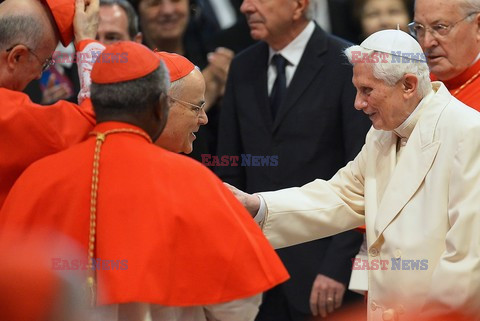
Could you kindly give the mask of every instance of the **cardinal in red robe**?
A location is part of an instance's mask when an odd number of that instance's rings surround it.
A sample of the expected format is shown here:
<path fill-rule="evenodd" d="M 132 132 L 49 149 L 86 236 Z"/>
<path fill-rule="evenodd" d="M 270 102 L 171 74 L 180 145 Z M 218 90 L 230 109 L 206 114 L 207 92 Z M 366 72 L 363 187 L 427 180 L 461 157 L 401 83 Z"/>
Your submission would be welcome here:
<path fill-rule="evenodd" d="M 29 82 L 40 75 L 43 68 L 50 66 L 44 57 L 50 57 L 59 40 L 66 46 L 73 40 L 73 27 L 75 0 L 50 0 L 46 1 L 30 0 L 7 0 L 0 5 L 0 15 L 1 23 L 10 19 L 20 19 L 18 14 L 22 12 L 22 18 L 37 24 L 38 29 L 43 31 L 43 38 L 34 40 L 43 44 L 37 48 L 29 48 L 24 40 L 33 37 L 26 28 L 23 35 L 19 35 L 20 39 L 13 39 L 9 47 L 2 51 L 0 58 L 0 152 L 0 204 L 1 207 L 10 188 L 26 167 L 42 157 L 55 153 L 83 140 L 96 123 L 89 97 L 90 72 L 92 63 L 92 54 L 101 51 L 105 47 L 91 39 L 77 39 L 76 48 L 86 58 L 77 62 L 80 70 L 82 89 L 79 97 L 82 102 L 80 106 L 66 101 L 60 101 L 50 106 L 42 106 L 33 103 L 26 94 L 21 92 Z M 79 16 L 86 20 L 98 14 L 98 0 L 90 1 L 89 9 L 79 10 Z M 83 30 L 77 30 L 77 35 L 88 36 Z M 51 46 L 51 51 L 44 48 Z M 9 34 L 3 35 L 8 39 Z"/>

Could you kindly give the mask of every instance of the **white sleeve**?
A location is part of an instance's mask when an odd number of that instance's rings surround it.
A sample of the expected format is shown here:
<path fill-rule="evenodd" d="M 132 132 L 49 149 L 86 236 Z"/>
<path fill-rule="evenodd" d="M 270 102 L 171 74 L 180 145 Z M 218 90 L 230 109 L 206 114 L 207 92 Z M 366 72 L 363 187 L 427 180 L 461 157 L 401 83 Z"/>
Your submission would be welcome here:
<path fill-rule="evenodd" d="M 365 224 L 364 215 L 365 206 L 364 197 L 365 166 L 367 156 L 366 145 L 353 161 L 349 162 L 345 167 L 339 170 L 331 180 L 327 181 L 318 179 L 301 187 L 290 188 L 273 192 L 259 193 L 266 203 L 266 212 L 262 227 L 264 234 L 274 248 L 281 248 L 322 238 L 343 232 Z"/>

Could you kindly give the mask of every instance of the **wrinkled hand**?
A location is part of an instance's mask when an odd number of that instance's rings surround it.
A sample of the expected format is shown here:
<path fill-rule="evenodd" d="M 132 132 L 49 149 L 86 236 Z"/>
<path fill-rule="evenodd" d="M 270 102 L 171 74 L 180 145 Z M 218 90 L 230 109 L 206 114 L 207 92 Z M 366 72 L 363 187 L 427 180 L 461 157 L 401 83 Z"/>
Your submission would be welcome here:
<path fill-rule="evenodd" d="M 316 316 L 319 314 L 324 318 L 342 305 L 342 302 L 345 291 L 345 286 L 341 283 L 322 274 L 318 274 L 313 284 L 310 299 L 310 307 L 313 315 Z"/>
<path fill-rule="evenodd" d="M 75 38 L 76 43 L 86 39 L 95 39 L 97 32 L 99 20 L 99 0 L 76 0 L 75 3 L 74 28 L 74 32 Z"/>
<path fill-rule="evenodd" d="M 234 195 L 237 199 L 249 212 L 254 218 L 259 209 L 260 205 L 260 200 L 258 196 L 246 193 L 229 184 L 224 182 L 224 184 Z"/>

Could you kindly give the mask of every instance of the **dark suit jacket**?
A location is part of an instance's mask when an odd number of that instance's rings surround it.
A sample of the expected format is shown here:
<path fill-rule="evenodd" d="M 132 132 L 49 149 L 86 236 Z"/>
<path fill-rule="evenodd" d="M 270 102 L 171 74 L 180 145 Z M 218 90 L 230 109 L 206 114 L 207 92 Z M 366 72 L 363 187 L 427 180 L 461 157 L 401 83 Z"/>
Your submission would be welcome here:
<path fill-rule="evenodd" d="M 355 43 L 358 42 L 361 32 L 361 26 L 357 24 L 354 18 L 354 11 L 353 0 L 328 0 L 328 4 L 330 19 L 331 29 L 331 33 L 337 36 Z"/>
<path fill-rule="evenodd" d="M 317 25 L 288 89 L 287 98 L 278 111 L 276 119 L 272 120 L 268 102 L 267 81 L 268 45 L 263 42 L 257 43 L 239 54 L 232 63 L 220 118 L 218 155 L 278 155 L 278 166 L 264 167 L 217 167 L 216 171 L 223 180 L 249 193 L 272 190 L 295 186 L 300 186 L 317 178 L 329 179 L 334 173 L 359 152 L 370 125 L 368 118 L 354 108 L 355 89 L 352 84 L 352 68 L 342 54 L 342 50 L 350 45 L 344 41 L 326 34 Z M 278 252 L 291 275 L 291 280 L 283 285 L 291 303 L 303 312 L 310 313 L 309 296 L 313 281 L 317 274 L 321 273 L 344 283 L 348 282 L 351 270 L 351 260 L 358 251 L 362 238 L 357 232 L 351 231 L 339 235 L 280 250 Z"/>

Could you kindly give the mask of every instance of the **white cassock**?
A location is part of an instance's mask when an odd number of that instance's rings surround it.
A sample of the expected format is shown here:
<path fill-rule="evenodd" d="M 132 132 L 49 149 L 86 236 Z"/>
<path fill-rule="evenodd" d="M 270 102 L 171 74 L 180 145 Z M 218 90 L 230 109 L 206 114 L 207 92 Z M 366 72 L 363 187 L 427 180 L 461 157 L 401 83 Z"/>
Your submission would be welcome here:
<path fill-rule="evenodd" d="M 467 320 L 480 320 L 480 113 L 465 105 L 453 97 L 441 82 L 433 82 L 434 95 L 424 102 L 421 115 L 397 161 L 397 136 L 394 132 L 371 129 L 367 136 L 365 145 L 355 159 L 343 168 L 329 181 L 316 180 L 299 188 L 292 188 L 274 192 L 259 193 L 266 205 L 266 215 L 261 227 L 265 235 L 276 249 L 328 236 L 366 224 L 368 259 L 371 266 L 375 263 L 388 262 L 387 269 L 372 269 L 368 271 L 368 321 L 386 320 L 394 313 L 398 314 L 399 320 L 412 320 L 411 315 L 432 315 L 453 309 L 470 316 Z"/>

